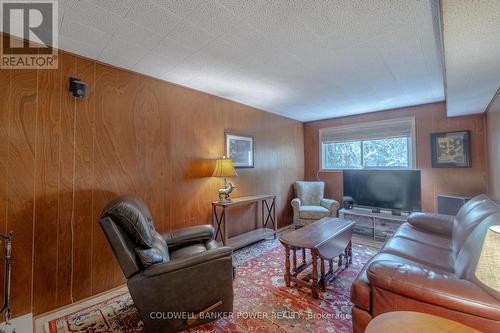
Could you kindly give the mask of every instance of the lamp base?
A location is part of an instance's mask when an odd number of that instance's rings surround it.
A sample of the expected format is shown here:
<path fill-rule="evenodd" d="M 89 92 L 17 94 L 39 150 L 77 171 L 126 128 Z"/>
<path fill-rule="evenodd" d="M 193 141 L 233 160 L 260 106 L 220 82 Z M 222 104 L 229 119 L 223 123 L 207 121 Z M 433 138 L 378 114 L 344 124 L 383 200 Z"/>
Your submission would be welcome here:
<path fill-rule="evenodd" d="M 232 202 L 232 199 L 228 198 L 226 199 L 219 199 L 218 202 L 221 203 L 228 203 Z"/>

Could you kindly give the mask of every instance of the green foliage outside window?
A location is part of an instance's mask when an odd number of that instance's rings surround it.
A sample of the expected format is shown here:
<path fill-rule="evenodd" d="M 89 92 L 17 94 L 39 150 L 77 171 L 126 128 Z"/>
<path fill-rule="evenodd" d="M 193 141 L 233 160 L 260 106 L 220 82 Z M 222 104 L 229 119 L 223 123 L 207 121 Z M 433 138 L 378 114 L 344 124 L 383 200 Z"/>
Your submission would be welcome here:
<path fill-rule="evenodd" d="M 392 138 L 360 141 L 323 143 L 323 169 L 329 169 L 360 168 L 410 168 L 409 149 L 409 137 L 400 137 L 398 138 Z"/>

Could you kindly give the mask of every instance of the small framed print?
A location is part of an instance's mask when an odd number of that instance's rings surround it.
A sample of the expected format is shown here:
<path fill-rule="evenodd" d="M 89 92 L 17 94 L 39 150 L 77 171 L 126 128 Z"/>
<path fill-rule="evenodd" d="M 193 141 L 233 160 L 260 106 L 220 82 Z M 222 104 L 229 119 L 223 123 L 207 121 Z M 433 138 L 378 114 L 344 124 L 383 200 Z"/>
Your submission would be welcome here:
<path fill-rule="evenodd" d="M 466 130 L 461 131 L 449 132 L 431 133 L 432 166 L 434 168 L 458 168 L 471 167 L 470 148 L 470 131 Z"/>
<path fill-rule="evenodd" d="M 236 168 L 254 168 L 254 140 L 252 136 L 248 136 L 235 134 L 226 132 L 225 135 L 225 140 L 226 156 L 232 159 L 233 165 Z"/>

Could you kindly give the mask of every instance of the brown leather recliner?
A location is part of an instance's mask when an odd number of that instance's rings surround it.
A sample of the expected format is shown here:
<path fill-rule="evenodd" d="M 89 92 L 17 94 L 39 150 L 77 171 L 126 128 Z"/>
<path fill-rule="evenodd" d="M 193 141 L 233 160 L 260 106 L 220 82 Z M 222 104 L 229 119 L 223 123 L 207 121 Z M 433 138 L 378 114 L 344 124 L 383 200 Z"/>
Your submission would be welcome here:
<path fill-rule="evenodd" d="M 220 246 L 214 239 L 214 231 L 212 226 L 208 225 L 197 226 L 166 233 L 161 235 L 155 230 L 153 220 L 149 209 L 141 199 L 131 196 L 122 196 L 107 205 L 100 216 L 100 224 L 108 240 L 126 278 L 129 291 L 142 318 L 147 332 L 173 332 L 182 330 L 211 321 L 229 313 L 233 308 L 233 293 L 232 248 Z"/>
<path fill-rule="evenodd" d="M 371 319 L 380 314 L 391 311 L 417 311 L 445 317 L 486 332 L 500 332 L 500 293 L 484 285 L 476 279 L 474 274 L 487 230 L 491 225 L 500 225 L 500 205 L 485 195 L 479 195 L 463 206 L 456 216 L 451 216 L 426 213 L 414 213 L 409 216 L 408 222 L 401 225 L 392 238 L 388 240 L 380 252 L 366 264 L 353 283 L 351 291 L 351 300 L 354 304 L 352 311 L 354 333 L 362 333 Z"/>

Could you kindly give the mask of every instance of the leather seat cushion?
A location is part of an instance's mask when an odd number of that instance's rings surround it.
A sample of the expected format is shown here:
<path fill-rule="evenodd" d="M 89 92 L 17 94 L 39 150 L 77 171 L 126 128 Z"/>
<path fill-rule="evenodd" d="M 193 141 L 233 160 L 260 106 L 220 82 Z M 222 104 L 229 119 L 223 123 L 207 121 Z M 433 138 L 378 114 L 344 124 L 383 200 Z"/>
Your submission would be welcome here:
<path fill-rule="evenodd" d="M 382 250 L 382 252 L 392 254 L 422 264 L 432 267 L 432 269 L 438 269 L 450 272 L 454 272 L 454 264 L 453 255 L 451 250 L 441 248 L 400 237 L 393 237 L 387 241 Z"/>
<path fill-rule="evenodd" d="M 451 238 L 441 236 L 437 234 L 433 234 L 425 232 L 415 228 L 409 223 L 403 223 L 398 229 L 392 237 L 399 237 L 416 241 L 420 243 L 429 245 L 437 247 L 448 250 L 451 250 L 452 246 Z"/>
<path fill-rule="evenodd" d="M 363 309 L 367 311 L 371 311 L 371 286 L 368 279 L 367 272 L 368 268 L 370 264 L 376 261 L 387 260 L 405 264 L 417 265 L 417 266 L 437 272 L 444 273 L 450 273 L 447 271 L 439 270 L 434 267 L 423 265 L 414 261 L 392 254 L 380 252 L 373 257 L 365 265 L 353 282 L 351 289 L 351 301 L 358 307 Z"/>
<path fill-rule="evenodd" d="M 299 214 L 300 218 L 307 219 L 321 219 L 321 218 L 329 216 L 330 212 L 327 208 L 320 206 L 301 206 L 300 209 Z"/>

